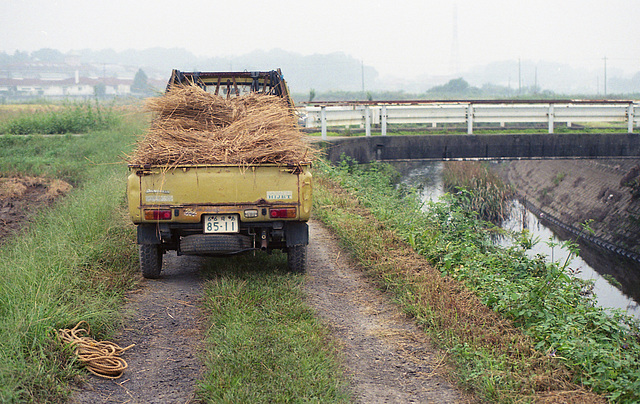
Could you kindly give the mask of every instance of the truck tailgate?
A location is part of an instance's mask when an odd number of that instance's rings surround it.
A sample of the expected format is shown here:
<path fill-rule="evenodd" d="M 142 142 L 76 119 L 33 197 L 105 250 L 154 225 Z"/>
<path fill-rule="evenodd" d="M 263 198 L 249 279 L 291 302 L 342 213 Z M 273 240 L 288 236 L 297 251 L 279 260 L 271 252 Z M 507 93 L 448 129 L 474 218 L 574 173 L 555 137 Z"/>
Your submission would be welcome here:
<path fill-rule="evenodd" d="M 308 217 L 311 207 L 311 175 L 307 166 L 289 168 L 275 165 L 264 165 L 243 167 L 223 165 L 214 166 L 186 166 L 169 169 L 158 167 L 144 168 L 132 167 L 128 182 L 128 195 L 130 212 L 134 222 L 141 222 L 140 211 L 143 207 L 162 206 L 180 207 L 185 206 L 221 206 L 243 206 L 259 204 L 275 205 L 279 204 L 298 205 L 301 218 Z"/>

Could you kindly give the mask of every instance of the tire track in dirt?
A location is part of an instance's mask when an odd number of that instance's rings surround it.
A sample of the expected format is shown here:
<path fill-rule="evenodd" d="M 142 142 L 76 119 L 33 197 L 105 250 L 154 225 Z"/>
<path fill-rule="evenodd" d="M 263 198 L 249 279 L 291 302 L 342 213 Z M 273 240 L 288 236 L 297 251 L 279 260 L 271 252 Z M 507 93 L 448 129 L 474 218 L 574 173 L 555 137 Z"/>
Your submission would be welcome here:
<path fill-rule="evenodd" d="M 319 222 L 311 221 L 306 284 L 307 301 L 330 328 L 343 353 L 345 368 L 357 403 L 456 403 L 469 402 L 468 398 L 451 386 L 439 373 L 438 368 L 444 357 L 432 348 L 420 329 L 389 302 L 389 297 L 367 282 L 366 275 L 350 266 L 345 254 L 341 252 L 333 235 Z M 121 379 L 107 380 L 92 375 L 85 378 L 71 399 L 72 403 L 195 403 L 195 387 L 205 369 L 199 359 L 204 330 L 199 305 L 203 290 L 200 269 L 204 259 L 166 254 L 164 258 L 163 277 L 157 280 L 146 280 L 142 291 L 133 294 L 125 309 L 131 315 L 123 331 L 114 341 L 122 346 L 137 344 L 123 356 L 130 366 Z"/>
<path fill-rule="evenodd" d="M 309 304 L 314 307 L 320 317 L 328 325 L 343 351 L 345 364 L 356 401 L 360 403 L 454 403 L 470 402 L 468 398 L 449 384 L 439 373 L 438 365 L 443 362 L 443 356 L 430 346 L 422 331 L 395 306 L 389 302 L 389 297 L 370 284 L 364 273 L 352 267 L 338 246 L 334 236 L 320 223 L 311 220 L 307 275 L 305 286 Z"/>
<path fill-rule="evenodd" d="M 87 377 L 71 399 L 72 403 L 187 403 L 194 402 L 196 381 L 200 379 L 204 368 L 199 359 L 199 351 L 203 333 L 201 325 L 202 317 L 199 307 L 202 294 L 202 282 L 200 275 L 201 259 L 190 257 L 177 257 L 174 252 L 163 256 L 163 278 L 156 280 L 146 280 L 142 291 L 132 295 L 124 310 L 132 315 L 122 332 L 114 341 L 122 346 L 137 344 L 123 355 L 129 366 L 123 376 L 116 380 L 103 379 L 92 375 Z"/>

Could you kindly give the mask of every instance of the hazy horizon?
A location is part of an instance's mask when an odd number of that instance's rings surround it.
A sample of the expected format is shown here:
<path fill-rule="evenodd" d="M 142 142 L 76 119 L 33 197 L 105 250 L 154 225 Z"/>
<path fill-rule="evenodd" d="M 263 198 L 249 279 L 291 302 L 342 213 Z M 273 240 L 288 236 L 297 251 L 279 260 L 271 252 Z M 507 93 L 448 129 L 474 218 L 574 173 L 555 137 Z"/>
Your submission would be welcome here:
<path fill-rule="evenodd" d="M 373 1 L 347 1 L 327 0 L 322 2 L 274 0 L 264 4 L 243 0 L 233 2 L 195 0 L 180 8 L 167 0 L 153 1 L 113 0 L 109 2 L 70 0 L 4 0 L 0 6 L 2 44 L 0 50 L 9 53 L 50 48 L 64 52 L 83 49 L 139 50 L 156 47 L 185 49 L 200 57 L 232 57 L 253 51 L 278 49 L 308 55 L 342 52 L 377 70 L 382 77 L 403 77 L 411 80 L 423 75 L 454 75 L 492 62 L 524 60 L 534 62 L 542 61 L 567 64 L 577 69 L 603 70 L 606 56 L 608 69 L 630 75 L 640 70 L 640 7 L 636 0 L 613 0 L 606 2 L 589 2 L 573 0 L 544 0 L 533 2 L 514 2 L 510 0 L 446 1 L 423 0 Z"/>

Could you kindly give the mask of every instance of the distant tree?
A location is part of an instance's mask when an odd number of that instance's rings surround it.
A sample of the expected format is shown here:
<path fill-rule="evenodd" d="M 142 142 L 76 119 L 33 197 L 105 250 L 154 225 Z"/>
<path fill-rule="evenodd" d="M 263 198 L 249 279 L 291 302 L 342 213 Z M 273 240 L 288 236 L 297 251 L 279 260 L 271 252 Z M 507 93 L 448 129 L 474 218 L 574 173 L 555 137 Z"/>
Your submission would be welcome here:
<path fill-rule="evenodd" d="M 135 93 L 143 94 L 147 94 L 149 91 L 148 78 L 142 69 L 139 69 L 134 77 L 134 79 L 131 87 L 131 91 Z"/>
<path fill-rule="evenodd" d="M 106 94 L 106 85 L 103 83 L 99 83 L 95 85 L 94 86 L 94 95 L 99 98 L 103 98 Z"/>
<path fill-rule="evenodd" d="M 458 94 L 466 92 L 470 87 L 469 83 L 462 78 L 458 78 L 451 80 L 445 84 L 440 86 L 436 86 L 429 90 L 430 92 L 449 93 L 454 93 Z"/>
<path fill-rule="evenodd" d="M 0 52 L 0 66 L 4 66 L 10 64 L 12 59 L 11 60 L 11 56 L 7 54 L 7 53 L 3 51 L 4 52 Z"/>
<path fill-rule="evenodd" d="M 13 55 L 12 58 L 11 63 L 17 63 L 15 64 L 21 63 L 25 63 L 30 61 L 30 57 L 28 53 L 23 51 L 16 50 Z"/>
<path fill-rule="evenodd" d="M 316 93 L 315 89 L 311 88 L 309 91 L 309 95 L 308 102 L 312 102 L 315 97 L 316 97 Z"/>
<path fill-rule="evenodd" d="M 32 58 L 37 59 L 44 62 L 56 63 L 60 63 L 64 62 L 64 58 L 65 58 L 64 54 L 57 50 L 49 48 L 42 48 L 42 49 L 32 52 L 31 55 Z"/>

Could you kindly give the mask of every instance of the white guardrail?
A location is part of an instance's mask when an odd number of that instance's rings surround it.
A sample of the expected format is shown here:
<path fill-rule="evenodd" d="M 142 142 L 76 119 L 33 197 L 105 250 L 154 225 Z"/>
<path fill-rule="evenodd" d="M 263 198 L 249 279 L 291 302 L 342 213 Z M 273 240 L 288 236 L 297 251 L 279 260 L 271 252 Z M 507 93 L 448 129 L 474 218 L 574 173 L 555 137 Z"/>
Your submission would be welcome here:
<path fill-rule="evenodd" d="M 507 123 L 548 123 L 548 132 L 553 133 L 556 122 L 565 123 L 569 126 L 576 122 L 627 122 L 628 132 L 633 133 L 634 127 L 640 126 L 640 102 L 625 101 L 617 102 L 585 102 L 493 103 L 485 101 L 481 103 L 467 102 L 425 102 L 417 104 L 411 103 L 381 103 L 326 105 L 310 105 L 299 108 L 306 128 L 321 128 L 322 138 L 326 139 L 327 127 L 345 126 L 343 127 L 358 126 L 365 129 L 366 136 L 371 136 L 371 125 L 380 125 L 381 135 L 386 135 L 388 125 L 403 124 L 430 124 L 436 128 L 438 124 L 453 123 L 467 123 L 467 134 L 473 134 L 474 123 L 499 123 L 502 127 Z"/>

